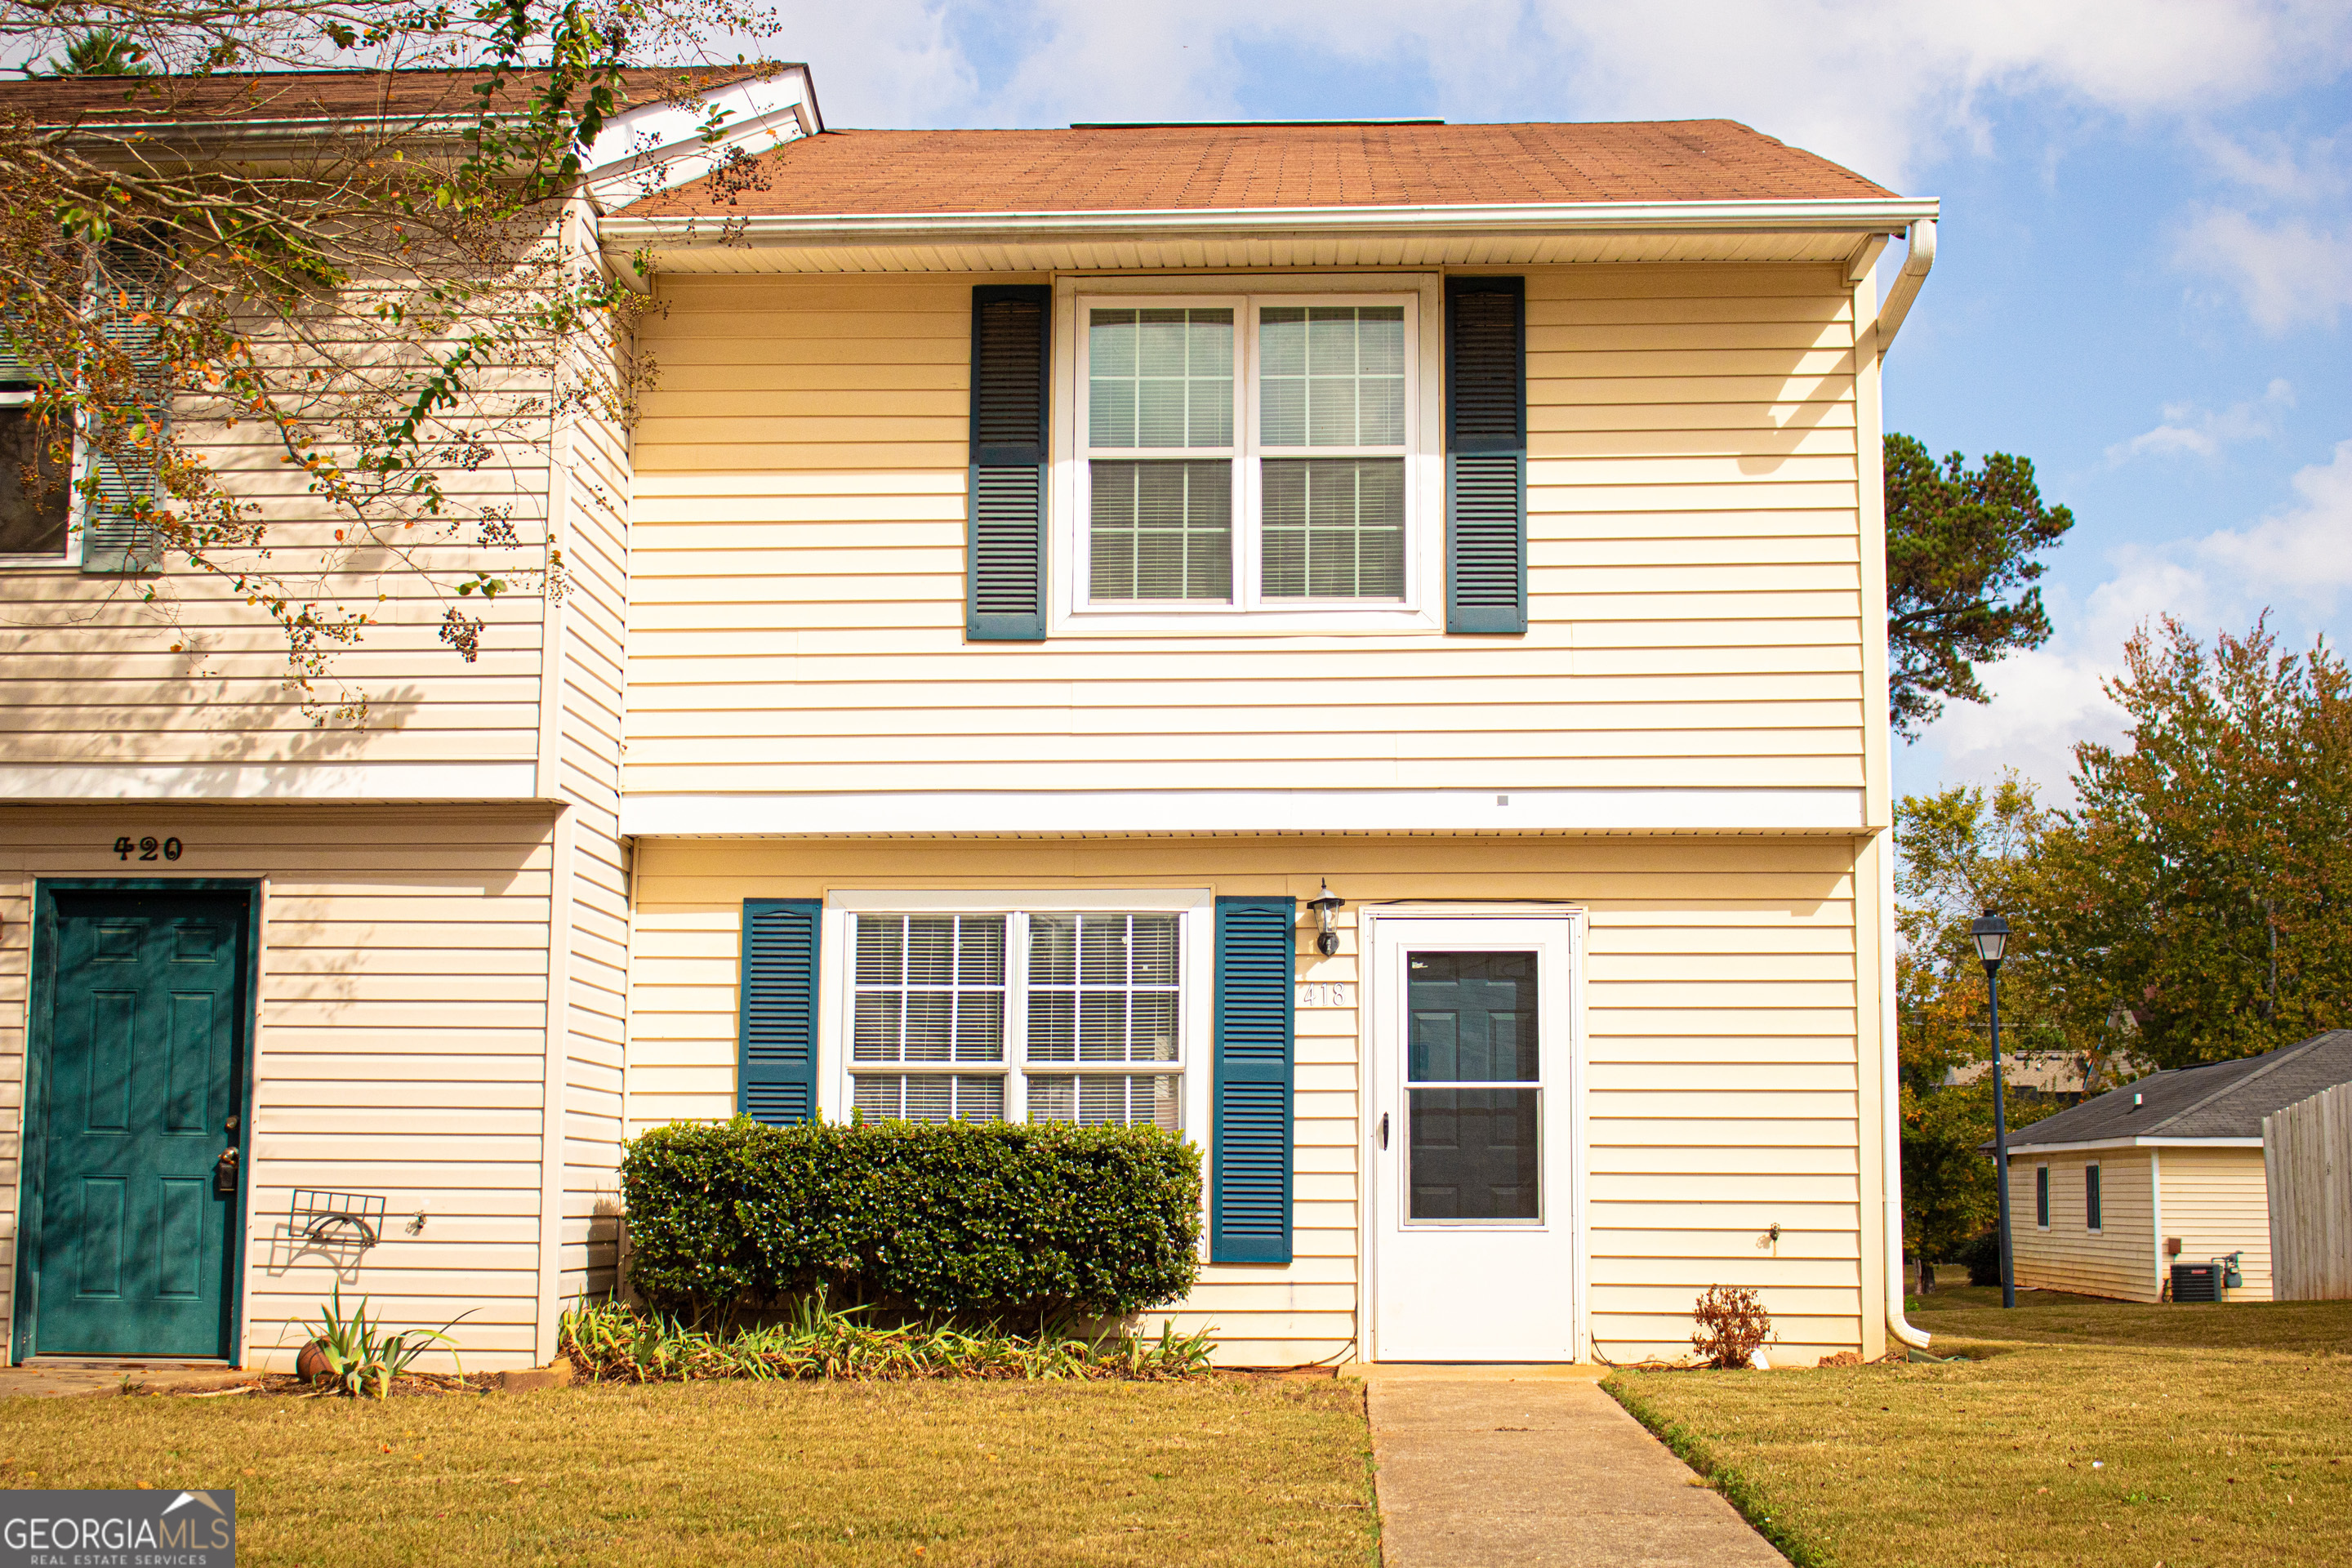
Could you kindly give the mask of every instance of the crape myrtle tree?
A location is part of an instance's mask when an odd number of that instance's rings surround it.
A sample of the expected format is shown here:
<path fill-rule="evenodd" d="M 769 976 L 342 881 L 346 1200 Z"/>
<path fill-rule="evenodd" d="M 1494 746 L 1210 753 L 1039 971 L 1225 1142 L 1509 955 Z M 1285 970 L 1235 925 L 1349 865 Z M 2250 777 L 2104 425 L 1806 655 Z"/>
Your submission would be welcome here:
<path fill-rule="evenodd" d="M 1990 1223 L 1999 1198 L 1991 1163 L 1980 1151 L 1994 1129 L 1990 1079 L 1947 1085 L 1950 1069 L 1983 1060 L 1988 1053 L 1988 990 L 1968 924 L 1985 907 L 2017 908 L 2036 871 L 2035 852 L 2051 819 L 2027 782 L 2012 773 L 1990 789 L 1957 784 L 1930 795 L 1904 797 L 1895 806 L 1899 1101 L 1906 1250 L 1923 1262 L 1950 1258 Z M 2093 1079 L 2130 1075 L 2109 1039 L 2072 1037 L 2059 1026 L 2036 966 L 2014 947 L 2002 973 L 2004 1042 L 2009 1050 L 2084 1050 Z M 2017 1097 L 2009 1105 L 2011 1126 L 2023 1125 L 2059 1108 L 2056 1101 Z"/>
<path fill-rule="evenodd" d="M 244 599 L 283 632 L 289 683 L 311 723 L 365 721 L 365 692 L 334 679 L 331 660 L 379 620 L 387 574 L 427 585 L 448 658 L 471 662 L 480 649 L 482 601 L 499 594 L 562 591 L 561 542 L 540 537 L 482 473 L 544 443 L 551 421 L 584 407 L 625 424 L 650 369 L 625 353 L 629 319 L 644 295 L 562 246 L 561 218 L 578 193 L 584 153 L 627 100 L 692 103 L 703 38 L 759 39 L 773 28 L 741 0 L 161 1 L 0 0 L 0 56 L 27 75 L 79 78 L 74 113 L 0 103 L 0 332 L 14 379 L 37 384 L 17 479 L 28 489 L 68 487 L 93 521 L 84 546 L 129 547 L 150 571 L 116 579 L 115 591 L 170 636 L 192 580 Z M 431 116 L 347 117 L 328 134 L 256 145 L 222 131 L 299 100 L 300 87 L 245 72 L 471 69 Z M 226 430 L 288 471 L 310 499 L 299 524 L 270 521 L 252 493 L 206 459 Z"/>
<path fill-rule="evenodd" d="M 1941 713 L 1946 700 L 1987 702 L 1977 666 L 2043 644 L 2053 632 L 2035 584 L 2046 568 L 2036 557 L 2059 542 L 2074 522 L 2066 507 L 2043 507 L 2030 460 L 1995 452 L 1972 469 L 1957 451 L 1938 464 L 1915 437 L 1893 432 L 1884 437 L 1890 716 L 1895 732 L 1912 740 Z"/>

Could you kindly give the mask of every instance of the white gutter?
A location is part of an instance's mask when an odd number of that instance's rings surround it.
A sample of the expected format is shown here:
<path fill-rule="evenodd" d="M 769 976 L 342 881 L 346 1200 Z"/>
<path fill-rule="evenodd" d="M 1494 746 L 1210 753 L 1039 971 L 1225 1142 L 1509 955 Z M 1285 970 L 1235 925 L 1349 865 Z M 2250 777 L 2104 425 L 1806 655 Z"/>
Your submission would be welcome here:
<path fill-rule="evenodd" d="M 1885 1323 L 1889 1336 L 1910 1350 L 1926 1352 L 1931 1334 L 1909 1323 L 1905 1314 L 1905 1288 L 1900 1126 L 1897 985 L 1895 919 L 1894 847 L 1890 837 L 1881 836 L 1877 847 L 1881 907 L 1880 972 L 1883 1106 L 1882 1110 L 1886 1304 Z"/>
<path fill-rule="evenodd" d="M 2063 1152 L 2136 1148 L 2263 1148 L 2262 1137 L 2215 1136 L 2206 1137 L 2128 1136 L 2077 1142 L 2049 1143 L 2011 1143 L 2008 1150 L 2012 1158 L 2021 1153 Z"/>
<path fill-rule="evenodd" d="M 1908 312 L 1935 261 L 1937 222 L 1933 214 L 1911 223 L 1908 229 L 1908 247 L 1906 259 L 1877 314 L 1876 351 L 1882 358 Z"/>
<path fill-rule="evenodd" d="M 717 213 L 608 216 L 602 226 L 605 238 L 620 243 L 658 241 L 683 247 L 874 243 L 890 241 L 1003 241 L 1124 233 L 1191 237 L 1225 233 L 1293 236 L 1391 231 L 1591 233 L 1632 232 L 1885 232 L 1931 230 L 1939 205 L 1935 199 L 1884 198 L 1845 201 L 1502 204 L 1432 205 L 1385 206 L 857 214 L 774 214 L 743 216 Z"/>

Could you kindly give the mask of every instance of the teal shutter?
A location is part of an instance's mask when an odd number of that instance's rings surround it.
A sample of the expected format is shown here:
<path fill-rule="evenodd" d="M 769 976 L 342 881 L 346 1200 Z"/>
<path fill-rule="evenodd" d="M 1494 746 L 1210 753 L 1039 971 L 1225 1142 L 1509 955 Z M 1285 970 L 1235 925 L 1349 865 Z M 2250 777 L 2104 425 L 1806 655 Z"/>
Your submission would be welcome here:
<path fill-rule="evenodd" d="M 1447 631 L 1458 634 L 1520 634 L 1527 630 L 1525 288 L 1522 278 L 1464 277 L 1446 280 L 1447 463 Z"/>
<path fill-rule="evenodd" d="M 160 545 L 151 522 L 139 514 L 138 505 L 158 494 L 158 462 L 166 426 L 169 401 L 166 370 L 159 347 L 160 331 L 152 313 L 164 306 L 154 264 L 150 257 L 107 256 L 94 284 L 94 313 L 101 336 L 130 357 L 133 378 L 121 454 L 111 457 L 100 450 L 91 455 L 97 492 L 87 511 L 81 559 L 84 573 L 110 574 L 152 570 L 160 561 Z"/>
<path fill-rule="evenodd" d="M 814 900 L 751 900 L 744 902 L 739 1026 L 739 1112 L 771 1126 L 800 1124 L 813 1120 L 815 1104 L 817 968 L 821 904 Z"/>
<path fill-rule="evenodd" d="M 1038 640 L 1045 637 L 1047 431 L 1051 289 L 1044 286 L 978 286 L 972 292 L 966 637 L 971 640 Z"/>
<path fill-rule="evenodd" d="M 1291 1260 L 1294 984 L 1296 900 L 1288 898 L 1236 897 L 1216 900 L 1214 1062 L 1210 1258 L 1216 1263 L 1287 1263 Z"/>

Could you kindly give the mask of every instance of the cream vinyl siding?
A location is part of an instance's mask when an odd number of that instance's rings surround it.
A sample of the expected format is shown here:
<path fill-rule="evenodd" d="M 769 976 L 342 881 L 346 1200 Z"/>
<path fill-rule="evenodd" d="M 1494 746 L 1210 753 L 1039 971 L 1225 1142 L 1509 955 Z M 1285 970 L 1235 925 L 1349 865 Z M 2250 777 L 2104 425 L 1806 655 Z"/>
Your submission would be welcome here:
<path fill-rule="evenodd" d="M 1861 786 L 1865 727 L 1858 482 L 1876 479 L 1876 442 L 1858 453 L 1852 294 L 1837 269 L 1813 267 L 1600 267 L 1528 270 L 1530 631 L 1520 638 L 1344 629 L 1282 637 L 1088 632 L 1034 644 L 965 644 L 962 634 L 971 278 L 667 278 L 641 342 L 663 369 L 636 433 L 627 786 L 634 792 L 1339 787 Z"/>
<path fill-rule="evenodd" d="M 292 808 L 127 804 L 104 809 L 16 807 L 0 813 L 0 984 L 7 989 L 0 1032 L 0 1268 L 14 1268 L 22 1126 L 28 922 L 35 878 L 127 875 L 107 847 L 123 830 L 181 837 L 186 850 L 172 870 L 183 876 L 265 879 L 247 1238 L 247 1344 L 262 1364 L 290 1366 L 300 1332 L 337 1279 L 324 1258 L 290 1249 L 287 1211 L 295 1186 L 379 1194 L 386 1200 L 385 1235 L 342 1281 L 347 1305 L 364 1295 L 387 1323 L 436 1328 L 469 1311 L 456 1331 L 467 1370 L 532 1364 L 537 1346 L 552 824 L 545 807 Z"/>
<path fill-rule="evenodd" d="M 550 506 L 569 582 L 563 596 L 547 606 L 551 680 L 544 709 L 541 793 L 569 803 L 558 825 L 559 907 L 569 912 L 551 963 L 564 1006 L 560 1125 L 550 1132 L 562 1157 L 544 1173 L 561 1227 L 550 1243 L 560 1274 L 541 1307 L 547 1315 L 584 1293 L 609 1291 L 616 1283 L 619 1222 L 618 1167 L 623 1132 L 628 939 L 626 872 L 618 824 L 629 566 L 628 521 L 632 484 L 628 433 L 592 399 L 559 425 L 551 455 L 557 475 Z M 619 363 L 608 341 L 583 342 L 574 377 L 612 375 Z M 551 1356 L 554 1323 L 542 1319 L 542 1339 Z"/>
<path fill-rule="evenodd" d="M 2040 1155 L 2012 1152 L 2010 1164 L 2013 1267 L 2018 1286 L 2144 1301 L 2158 1299 L 2150 1160 L 2147 1149 L 2124 1148 L 2087 1153 L 2074 1152 Z M 2102 1229 L 2093 1234 L 2085 1226 L 2085 1166 L 2102 1167 Z M 2035 1167 L 2046 1163 L 2050 1170 L 2051 1226 L 2045 1231 L 2036 1227 Z M 2173 1221 L 2168 1198 L 2164 1220 L 2169 1235 Z"/>
<path fill-rule="evenodd" d="M 288 685 L 285 635 L 229 581 L 168 556 L 160 575 L 83 575 L 78 568 L 12 568 L 0 574 L 0 763 L 119 765 L 522 762 L 535 755 L 542 601 L 528 592 L 464 602 L 467 612 L 487 621 L 479 658 L 469 666 L 438 638 L 446 599 L 433 594 L 415 569 L 389 553 L 362 554 L 324 583 L 300 563 L 332 547 L 339 521 L 263 447 L 255 426 L 205 426 L 183 416 L 183 439 L 241 496 L 261 503 L 275 559 L 260 566 L 287 574 L 304 595 L 375 616 L 358 646 L 333 655 L 333 678 L 318 685 L 331 706 L 341 684 L 370 697 L 369 724 L 312 726 Z M 524 546 L 491 549 L 431 541 L 425 524 L 415 530 L 415 557 L 451 580 L 477 569 L 509 573 L 541 565 L 548 467 L 542 444 L 508 446 L 475 473 L 449 477 L 452 493 L 512 507 Z M 253 564 L 251 552 L 222 552 L 225 563 Z"/>
<path fill-rule="evenodd" d="M 1714 1282 L 1759 1287 L 1783 1336 L 1775 1354 L 1803 1362 L 1837 1349 L 1880 1346 L 1876 1264 L 1863 1223 L 1878 1193 L 1857 1160 L 1876 1125 L 1861 1091 L 1876 1068 L 1858 1061 L 1854 846 L 1845 839 L 1452 840 L 1307 837 L 1065 840 L 639 840 L 636 854 L 629 1108 L 633 1132 L 673 1121 L 733 1115 L 740 905 L 750 897 L 823 898 L 831 889 L 1212 888 L 1217 893 L 1314 895 L 1322 878 L 1349 900 L 1337 958 L 1316 957 L 1310 921 L 1299 925 L 1299 980 L 1356 982 L 1358 917 L 1369 902 L 1430 900 L 1573 901 L 1589 908 L 1590 1298 L 1593 1330 L 1613 1359 L 1686 1352 L 1694 1299 Z M 1297 1018 L 1295 1261 L 1286 1268 L 1211 1267 L 1175 1320 L 1218 1330 L 1220 1357 L 1237 1365 L 1337 1361 L 1349 1354 L 1360 1286 L 1360 1020 L 1356 1007 L 1301 1009 Z"/>
<path fill-rule="evenodd" d="M 2201 1263 L 2232 1252 L 2242 1252 L 2242 1289 L 2223 1292 L 2225 1300 L 2267 1301 L 2273 1299 L 2268 1199 L 2263 1152 L 2260 1147 L 2238 1148 L 2171 1147 L 2159 1149 L 2163 1235 L 2181 1240 L 2180 1262 Z"/>

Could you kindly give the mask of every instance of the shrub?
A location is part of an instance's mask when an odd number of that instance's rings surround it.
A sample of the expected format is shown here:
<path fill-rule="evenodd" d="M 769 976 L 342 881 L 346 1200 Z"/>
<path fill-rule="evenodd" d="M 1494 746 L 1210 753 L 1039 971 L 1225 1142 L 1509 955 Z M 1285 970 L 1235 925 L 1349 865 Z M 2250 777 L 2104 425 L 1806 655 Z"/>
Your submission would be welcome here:
<path fill-rule="evenodd" d="M 1158 1129 L 985 1124 L 766 1127 L 741 1118 L 726 1124 L 678 1123 L 649 1132 L 629 1145 L 622 1168 L 633 1288 L 656 1307 L 727 1321 L 740 1309 L 775 1307 L 820 1289 L 849 1301 L 935 1316 L 1121 1316 L 1181 1297 L 1194 1281 L 1202 1186 L 1198 1150 Z"/>
<path fill-rule="evenodd" d="M 1970 1285 L 1998 1287 L 2001 1284 L 1999 1233 L 1997 1228 L 1988 1228 L 1976 1236 L 1965 1245 L 1957 1259 L 1968 1267 Z"/>
<path fill-rule="evenodd" d="M 657 1312 L 645 1314 L 615 1302 L 583 1302 L 562 1317 L 561 1346 L 582 1375 L 593 1380 L 638 1383 L 737 1378 L 758 1380 L 845 1379 L 899 1380 L 929 1378 L 1168 1380 L 1204 1375 L 1209 1372 L 1209 1334 L 1177 1335 L 1168 1324 L 1156 1341 L 1125 1333 L 1089 1337 L 1042 1333 L 1033 1336 L 922 1324 L 881 1327 L 866 1321 L 865 1309 L 831 1310 L 819 1298 L 803 1298 L 782 1322 L 719 1332 L 698 1331 Z"/>
<path fill-rule="evenodd" d="M 1769 1316 L 1754 1292 L 1746 1289 L 1713 1285 L 1697 1299 L 1693 1316 L 1698 1326 L 1691 1337 L 1693 1345 L 1707 1365 L 1722 1370 L 1749 1367 L 1755 1352 L 1774 1337 Z"/>

